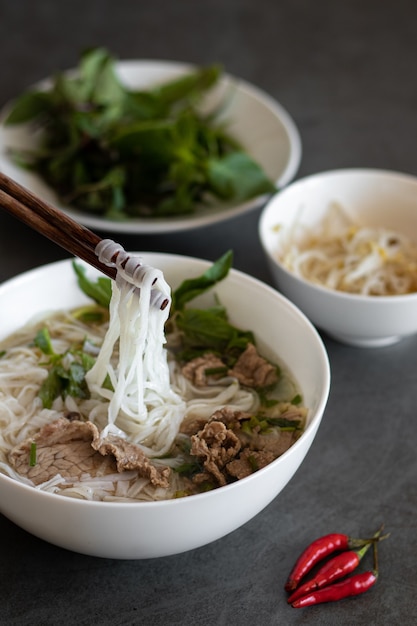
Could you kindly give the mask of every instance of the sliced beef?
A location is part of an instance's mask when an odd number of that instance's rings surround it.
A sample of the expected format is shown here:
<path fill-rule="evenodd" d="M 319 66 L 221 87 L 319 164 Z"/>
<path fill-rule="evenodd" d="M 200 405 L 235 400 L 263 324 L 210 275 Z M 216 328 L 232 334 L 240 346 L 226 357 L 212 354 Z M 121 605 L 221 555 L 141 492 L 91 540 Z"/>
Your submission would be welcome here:
<path fill-rule="evenodd" d="M 247 447 L 252 451 L 264 451 L 272 454 L 275 459 L 280 456 L 295 442 L 294 431 L 280 431 L 276 430 L 269 433 L 253 433 L 251 437 L 247 442 Z"/>
<path fill-rule="evenodd" d="M 229 474 L 237 479 L 241 479 L 264 467 L 272 462 L 276 457 L 271 451 L 256 451 L 246 448 L 240 453 L 239 458 L 232 461 L 227 464 L 227 471 Z"/>
<path fill-rule="evenodd" d="M 207 371 L 214 369 L 225 369 L 225 366 L 221 359 L 211 353 L 209 353 L 199 357 L 197 357 L 188 362 L 182 369 L 182 374 L 196 386 L 207 386 L 210 381 L 214 381 L 218 379 L 227 372 L 226 371 L 222 374 L 207 374 Z"/>
<path fill-rule="evenodd" d="M 62 417 L 43 427 L 34 437 L 28 439 L 14 448 L 9 455 L 9 463 L 19 474 L 28 478 L 37 486 L 59 474 L 64 478 L 78 481 L 84 473 L 93 476 L 104 476 L 117 471 L 121 472 L 127 469 L 136 469 L 140 475 L 146 477 L 156 486 L 168 487 L 169 468 L 154 466 L 138 446 L 129 443 L 118 437 L 111 437 L 101 440 L 97 427 L 92 422 Z M 29 461 L 32 441 L 36 443 L 36 465 L 31 467 Z"/>
<path fill-rule="evenodd" d="M 196 434 L 198 431 L 202 430 L 207 422 L 207 418 L 195 418 L 193 419 L 183 420 L 180 426 L 179 432 L 186 435 L 190 436 Z"/>
<path fill-rule="evenodd" d="M 224 486 L 227 482 L 226 477 L 224 473 L 224 469 L 228 462 L 237 456 L 241 447 L 240 442 L 237 436 L 221 422 L 217 421 L 209 421 L 199 433 L 191 437 L 191 455 L 195 456 L 201 460 L 206 474 L 215 479 L 219 486 Z M 201 481 L 201 477 L 197 476 L 197 481 Z"/>
<path fill-rule="evenodd" d="M 256 427 L 249 433 L 241 428 L 241 422 L 250 418 L 251 414 L 243 411 L 236 411 L 227 406 L 214 412 L 204 427 L 191 435 L 191 447 L 190 454 L 198 458 L 202 462 L 203 470 L 193 476 L 192 481 L 197 485 L 206 482 L 213 482 L 217 485 L 222 486 L 233 480 L 245 477 L 267 465 L 282 454 L 293 444 L 296 439 L 293 431 L 285 431 L 272 428 L 270 432 L 257 432 Z M 197 420 L 193 425 L 197 428 Z"/>
<path fill-rule="evenodd" d="M 220 421 L 230 428 L 231 427 L 235 427 L 242 421 L 250 418 L 251 414 L 247 412 L 243 411 L 236 411 L 230 407 L 226 406 L 220 409 L 219 409 L 212 414 L 210 420 Z"/>
<path fill-rule="evenodd" d="M 19 474 L 28 478 L 37 486 L 59 474 L 64 478 L 77 480 L 85 473 L 94 476 L 116 472 L 116 463 L 111 457 L 105 458 L 94 450 L 91 445 L 93 438 L 99 433 L 93 423 L 76 420 L 71 421 L 63 417 L 45 426 L 33 437 L 26 440 L 14 448 L 9 455 L 9 463 Z M 30 451 L 32 442 L 36 443 L 36 464 L 32 468 L 29 463 Z"/>
<path fill-rule="evenodd" d="M 249 343 L 244 351 L 240 356 L 232 369 L 221 373 L 207 373 L 211 370 L 224 369 L 225 365 L 220 358 L 213 354 L 209 353 L 191 360 L 182 369 L 183 375 L 190 380 L 197 386 L 205 386 L 211 382 L 217 380 L 226 374 L 235 378 L 244 386 L 255 388 L 262 388 L 271 386 L 278 381 L 277 371 L 275 366 L 259 355 L 256 348 L 253 344 Z"/>
<path fill-rule="evenodd" d="M 153 485 L 167 488 L 169 485 L 168 479 L 171 471 L 169 467 L 155 466 L 143 452 L 140 447 L 116 436 L 110 435 L 103 440 L 99 439 L 94 439 L 91 446 L 104 456 L 111 455 L 116 461 L 117 471 L 122 472 L 126 470 L 137 470 L 142 477 L 148 478 Z"/>
<path fill-rule="evenodd" d="M 253 344 L 249 343 L 245 351 L 241 354 L 233 368 L 229 371 L 229 375 L 236 377 L 240 383 L 246 386 L 254 388 L 262 388 L 270 386 L 274 384 L 278 381 L 278 377 L 276 367 L 259 355 L 256 348 Z"/>

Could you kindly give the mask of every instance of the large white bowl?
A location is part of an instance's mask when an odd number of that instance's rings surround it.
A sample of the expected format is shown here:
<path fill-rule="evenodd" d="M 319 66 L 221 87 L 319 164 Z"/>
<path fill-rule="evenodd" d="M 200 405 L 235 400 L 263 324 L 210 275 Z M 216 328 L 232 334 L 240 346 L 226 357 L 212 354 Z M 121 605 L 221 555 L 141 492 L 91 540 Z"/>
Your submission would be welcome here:
<path fill-rule="evenodd" d="M 330 380 L 329 363 L 325 349 L 316 330 L 296 307 L 270 287 L 236 270 L 215 290 L 230 312 L 232 322 L 244 328 L 254 330 L 260 347 L 278 354 L 299 382 L 305 403 L 309 408 L 308 424 L 300 439 L 278 459 L 249 477 L 232 484 L 204 494 L 155 503 L 111 503 L 84 501 L 39 491 L 0 474 L 0 512 L 29 532 L 56 545 L 81 553 L 110 558 L 133 559 L 157 557 L 183 552 L 211 542 L 238 528 L 262 510 L 285 486 L 297 470 L 311 445 L 318 429 L 328 397 Z M 30 271 L 0 286 L 0 337 L 6 336 L 39 312 L 76 306 L 86 302 L 86 298 L 78 289 L 69 259 Z M 209 262 L 181 256 L 153 253 L 142 254 L 144 262 L 163 270 L 173 288 L 184 278 L 198 275 L 209 266 Z"/>
<path fill-rule="evenodd" d="M 305 313 L 314 324 L 341 342 L 361 347 L 377 347 L 392 344 L 405 337 L 417 333 L 417 293 L 397 296 L 362 296 L 324 288 L 296 276 L 279 261 L 280 252 L 296 221 L 309 229 L 319 224 L 333 202 L 339 203 L 352 220 L 362 225 L 385 228 L 407 235 L 417 246 L 417 177 L 390 171 L 367 169 L 347 169 L 319 173 L 294 182 L 281 192 L 275 195 L 263 209 L 259 223 L 259 235 L 273 277 L 279 289 Z"/>
<path fill-rule="evenodd" d="M 302 150 L 299 132 L 292 118 L 282 105 L 264 91 L 245 81 L 226 74 L 203 102 L 206 110 L 216 110 L 220 102 L 227 102 L 222 111 L 222 119 L 227 125 L 228 132 L 240 141 L 245 150 L 261 165 L 269 177 L 281 188 L 293 179 L 299 167 Z M 258 196 L 242 203 L 229 205 L 219 202 L 210 206 L 199 206 L 194 214 L 156 218 L 132 218 L 116 221 L 62 205 L 54 191 L 38 175 L 19 167 L 10 159 L 9 150 L 16 147 L 30 149 L 33 145 L 33 135 L 27 125 L 9 126 L 0 123 L 0 170 L 52 204 L 58 206 L 74 219 L 91 228 L 110 232 L 139 233 L 160 233 L 186 230 L 210 225 L 240 215 L 259 207 L 268 199 L 267 195 Z M 131 89 L 147 89 L 156 84 L 174 79 L 193 69 L 193 65 L 171 61 L 143 60 L 125 60 L 117 63 L 116 69 L 123 83 Z M 5 105 L 5 116 L 10 105 Z"/>

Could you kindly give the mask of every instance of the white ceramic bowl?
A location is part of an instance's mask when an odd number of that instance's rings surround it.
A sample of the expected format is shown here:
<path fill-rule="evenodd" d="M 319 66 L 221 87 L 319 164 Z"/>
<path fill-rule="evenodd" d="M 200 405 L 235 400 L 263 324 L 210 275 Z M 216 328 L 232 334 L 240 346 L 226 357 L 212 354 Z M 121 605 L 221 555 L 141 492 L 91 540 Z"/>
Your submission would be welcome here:
<path fill-rule="evenodd" d="M 233 271 L 215 290 L 228 309 L 233 323 L 254 330 L 261 349 L 266 347 L 278 354 L 296 378 L 301 388 L 305 405 L 310 408 L 306 430 L 291 448 L 267 467 L 240 481 L 207 493 L 173 500 L 152 503 L 111 503 L 84 501 L 39 491 L 0 474 L 0 512 L 29 532 L 49 542 L 80 553 L 109 558 L 132 559 L 159 557 L 187 551 L 218 539 L 236 529 L 256 515 L 282 490 L 298 469 L 315 437 L 328 398 L 330 379 L 328 358 L 320 337 L 314 327 L 296 307 L 272 288 L 238 271 Z M 0 331 L 3 338 L 39 312 L 82 305 L 87 300 L 77 287 L 69 259 L 33 270 L 9 281 L 0 286 Z M 145 252 L 144 262 L 162 269 L 173 288 L 184 278 L 198 275 L 211 264 L 205 261 L 181 256 Z"/>
<path fill-rule="evenodd" d="M 282 265 L 278 258 L 282 246 L 296 220 L 308 228 L 319 224 L 333 202 L 340 204 L 347 215 L 359 224 L 385 228 L 407 235 L 417 246 L 417 177 L 394 172 L 369 169 L 348 169 L 324 172 L 298 180 L 273 197 L 263 209 L 259 224 L 259 235 L 274 280 L 280 291 L 298 306 L 316 326 L 341 342 L 362 347 L 375 347 L 388 345 L 417 332 L 417 294 L 393 296 L 364 296 L 327 289 L 297 277 Z"/>
<path fill-rule="evenodd" d="M 292 118 L 280 103 L 260 89 L 243 80 L 226 74 L 208 95 L 203 106 L 209 111 L 217 109 L 220 102 L 227 101 L 222 110 L 222 119 L 227 125 L 228 132 L 240 141 L 245 150 L 261 165 L 269 177 L 282 189 L 293 178 L 298 170 L 302 151 L 299 132 Z M 26 125 L 6 126 L 0 123 L 0 169 L 9 176 L 52 204 L 58 206 L 74 219 L 91 228 L 110 232 L 141 233 L 158 233 L 180 231 L 207 226 L 237 216 L 259 207 L 268 199 L 266 194 L 238 204 L 226 205 L 219 202 L 210 206 L 199 205 L 195 213 L 189 215 L 155 218 L 133 218 L 117 221 L 84 212 L 62 205 L 54 191 L 35 174 L 19 167 L 10 159 L 9 150 L 14 147 L 30 149 L 33 145 L 33 136 Z M 122 82 L 132 89 L 146 89 L 156 84 L 174 79 L 194 68 L 190 64 L 168 61 L 146 60 L 125 60 L 117 63 L 116 68 Z M 5 116 L 10 105 L 6 105 L 4 111 Z"/>

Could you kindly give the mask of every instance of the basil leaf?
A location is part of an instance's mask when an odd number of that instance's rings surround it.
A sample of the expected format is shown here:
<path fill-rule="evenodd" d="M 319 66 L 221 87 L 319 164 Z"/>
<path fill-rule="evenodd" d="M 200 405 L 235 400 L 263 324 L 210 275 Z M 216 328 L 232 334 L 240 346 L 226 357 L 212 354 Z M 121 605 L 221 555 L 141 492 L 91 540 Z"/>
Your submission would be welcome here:
<path fill-rule="evenodd" d="M 202 275 L 196 278 L 184 280 L 178 288 L 172 293 L 172 311 L 179 311 L 183 309 L 185 304 L 211 288 L 226 277 L 233 263 L 233 252 L 229 250 L 206 270 Z"/>
<path fill-rule="evenodd" d="M 87 278 L 86 272 L 85 268 L 73 261 L 73 267 L 78 279 L 78 284 L 82 291 L 102 306 L 108 308 L 110 302 L 112 289 L 111 284 L 111 279 L 106 277 L 98 277 L 96 281 L 94 282 Z"/>
<path fill-rule="evenodd" d="M 201 349 L 208 349 L 222 353 L 229 351 L 234 348 L 243 351 L 249 342 L 253 342 L 254 340 L 252 332 L 238 329 L 232 325 L 225 319 L 223 315 L 219 315 L 212 310 L 192 309 L 184 309 L 176 318 L 177 327 L 184 333 L 183 343 L 186 348 Z"/>

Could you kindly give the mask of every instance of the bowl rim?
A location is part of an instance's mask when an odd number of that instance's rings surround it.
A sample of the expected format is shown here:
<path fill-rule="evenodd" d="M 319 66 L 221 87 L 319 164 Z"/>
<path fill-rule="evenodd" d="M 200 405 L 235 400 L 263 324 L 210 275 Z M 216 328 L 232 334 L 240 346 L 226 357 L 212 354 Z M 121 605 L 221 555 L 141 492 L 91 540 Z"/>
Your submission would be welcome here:
<path fill-rule="evenodd" d="M 20 482 L 8 475 L 0 471 L 0 483 L 5 482 L 13 485 L 19 490 L 33 494 L 37 492 L 39 497 L 53 500 L 57 502 L 63 498 L 65 503 L 72 503 L 72 506 L 83 507 L 98 507 L 116 511 L 119 507 L 131 510 L 157 508 L 164 506 L 189 506 L 190 502 L 215 497 L 220 492 L 226 494 L 231 490 L 243 489 L 250 482 L 260 480 L 263 475 L 271 471 L 291 456 L 296 454 L 299 447 L 304 445 L 304 440 L 308 437 L 313 437 L 321 422 L 328 400 L 330 392 L 331 372 L 329 359 L 326 349 L 318 331 L 304 313 L 285 296 L 266 283 L 238 269 L 231 268 L 230 273 L 236 277 L 259 286 L 266 290 L 285 307 L 291 314 L 296 316 L 302 321 L 315 341 L 317 349 L 317 360 L 322 370 L 322 384 L 314 414 L 308 416 L 306 427 L 299 439 L 285 452 L 266 466 L 246 477 L 224 486 L 202 493 L 186 497 L 146 502 L 108 502 L 79 499 L 40 490 L 31 485 Z M 66 266 L 73 262 L 73 258 L 67 258 L 62 260 L 44 264 L 28 270 L 6 280 L 0 286 L 0 299 L 3 292 L 19 282 L 28 280 L 37 273 L 52 267 Z M 202 258 L 170 253 L 163 253 L 148 251 L 139 254 L 145 258 L 150 255 L 155 255 L 163 257 L 168 261 L 177 259 L 184 260 L 197 261 L 207 265 L 213 262 Z"/>

